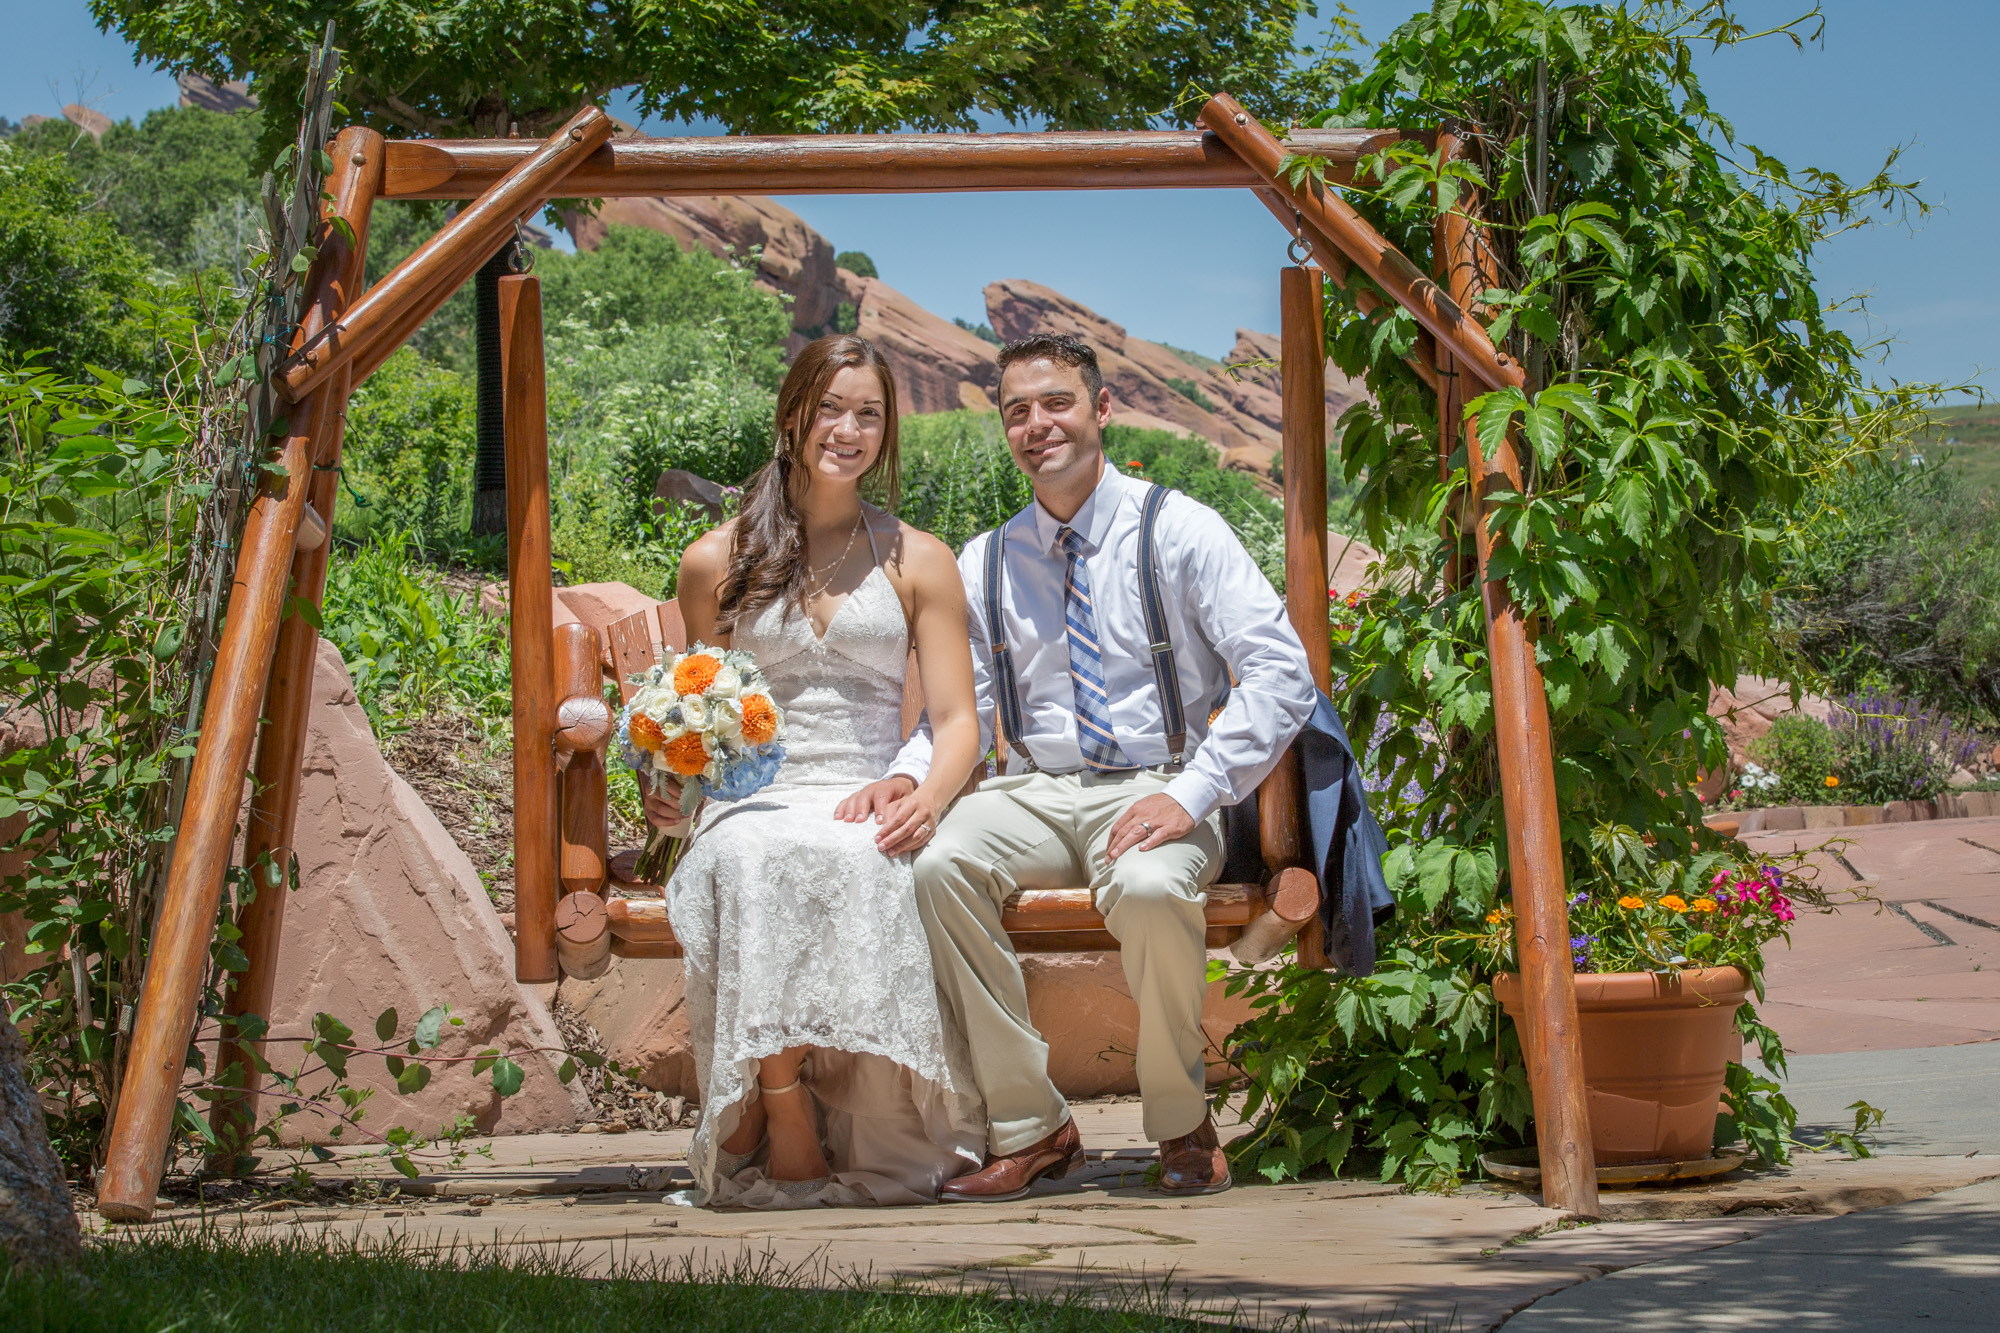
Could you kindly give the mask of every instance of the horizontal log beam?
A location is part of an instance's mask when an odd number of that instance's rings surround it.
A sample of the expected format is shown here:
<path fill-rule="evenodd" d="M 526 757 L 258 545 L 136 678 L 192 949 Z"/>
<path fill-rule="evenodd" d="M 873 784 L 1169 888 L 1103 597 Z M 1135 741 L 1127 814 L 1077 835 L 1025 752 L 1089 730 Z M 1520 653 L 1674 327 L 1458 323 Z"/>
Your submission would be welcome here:
<path fill-rule="evenodd" d="M 300 347 L 278 377 L 279 388 L 294 402 L 326 379 L 335 370 L 410 323 L 412 312 L 434 310 L 456 287 L 446 282 L 470 261 L 485 262 L 512 233 L 516 224 L 559 190 L 568 191 L 567 179 L 575 168 L 607 140 L 613 128 L 608 116 L 594 106 L 585 108 L 545 142 L 520 142 L 521 152 L 472 205 L 457 214 L 326 329 L 325 335 Z"/>
<path fill-rule="evenodd" d="M 1265 182 L 1212 134 L 1191 130 L 989 134 L 752 136 L 621 138 L 598 149 L 570 175 L 562 188 L 578 197 L 637 197 L 747 194 L 900 193 L 1153 188 L 1254 188 Z M 536 150 L 538 144 L 515 140 L 398 140 L 388 144 L 384 197 L 399 199 L 471 199 L 483 193 Z M 1327 159 L 1330 180 L 1346 183 L 1358 159 L 1413 136 L 1398 130 L 1299 130 L 1292 131 L 1287 148 Z"/>

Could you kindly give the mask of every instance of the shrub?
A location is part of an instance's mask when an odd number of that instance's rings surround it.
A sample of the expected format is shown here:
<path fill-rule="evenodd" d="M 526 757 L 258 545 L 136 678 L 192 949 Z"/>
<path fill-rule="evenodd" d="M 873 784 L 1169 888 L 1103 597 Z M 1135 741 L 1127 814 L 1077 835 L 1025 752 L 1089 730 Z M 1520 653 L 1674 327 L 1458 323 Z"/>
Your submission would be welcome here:
<path fill-rule="evenodd" d="M 336 529 L 351 540 L 404 539 L 442 555 L 466 545 L 470 529 L 470 483 L 476 435 L 476 389 L 470 378 L 426 360 L 407 346 L 390 357 L 350 399 L 342 462 L 349 491 L 336 506 Z"/>
<path fill-rule="evenodd" d="M 1839 800 L 1859 804 L 1929 800 L 1947 790 L 1953 771 L 1969 762 L 1981 746 L 1976 737 L 1953 726 L 1946 718 L 1906 699 L 1872 692 L 1848 696 L 1832 713 L 1830 732 L 1838 755 Z"/>
<path fill-rule="evenodd" d="M 1845 691 L 1887 685 L 1928 705 L 2000 722 L 2000 499 L 1972 487 L 1948 458 L 1929 462 L 1893 458 L 1860 461 L 1818 488 L 1777 594 L 1780 622 L 1802 656 Z"/>
<path fill-rule="evenodd" d="M 1011 459 L 997 413 L 957 411 L 905 417 L 899 426 L 903 500 L 899 513 L 906 522 L 931 532 L 957 551 L 976 534 L 993 529 L 1033 501 L 1032 487 Z"/>
<path fill-rule="evenodd" d="M 849 271 L 862 278 L 879 278 L 877 267 L 871 257 L 863 251 L 845 251 L 836 255 L 835 262 L 838 267 Z"/>
<path fill-rule="evenodd" d="M 1001 345 L 1002 341 L 996 332 L 987 324 L 983 322 L 976 324 L 961 317 L 954 317 L 953 321 L 956 326 L 991 344 Z"/>
<path fill-rule="evenodd" d="M 195 266 L 206 258 L 199 245 L 202 223 L 220 210 L 249 206 L 252 238 L 263 217 L 256 198 L 263 165 L 255 147 L 264 123 L 258 110 L 222 113 L 190 106 L 151 110 L 137 126 L 130 120 L 116 122 L 96 141 L 65 122 L 52 120 L 31 128 L 14 143 L 18 151 L 60 154 L 91 197 L 104 200 L 104 210 L 120 231 L 157 262 L 177 269 Z"/>
<path fill-rule="evenodd" d="M 1213 402 L 1206 397 L 1195 382 L 1186 378 L 1175 377 L 1167 379 L 1168 386 L 1202 410 L 1211 412 L 1215 410 Z"/>
<path fill-rule="evenodd" d="M 446 709 L 465 710 L 497 723 L 511 711 L 511 666 L 506 621 L 480 614 L 471 596 L 450 593 L 439 574 L 422 561 L 413 534 L 390 532 L 331 559 L 322 613 L 323 636 L 338 648 L 354 682 L 356 693 L 379 735 L 399 730 L 404 717 Z"/>
<path fill-rule="evenodd" d="M 47 353 L 40 364 L 72 378 L 83 378 L 87 363 L 137 370 L 147 359 L 148 340 L 133 316 L 133 303 L 147 292 L 144 260 L 104 211 L 93 207 L 60 156 L 21 156 L 7 143 L 0 143 L 0 355 L 17 360 L 39 351 Z"/>
<path fill-rule="evenodd" d="M 1789 713 L 1774 719 L 1770 730 L 1751 744 L 1750 752 L 1776 784 L 1758 792 L 1758 805 L 1837 804 L 1856 800 L 1850 792 L 1841 790 L 1838 777 L 1842 765 L 1834 734 L 1824 722 L 1803 713 Z"/>
<path fill-rule="evenodd" d="M 568 316 L 584 317 L 601 329 L 678 325 L 714 328 L 733 350 L 740 373 L 755 383 L 774 389 L 784 371 L 784 346 L 792 326 L 784 300 L 757 285 L 754 263 L 739 267 L 698 247 L 684 251 L 672 238 L 644 228 L 612 224 L 595 251 L 545 252 L 535 258 L 550 323 Z"/>

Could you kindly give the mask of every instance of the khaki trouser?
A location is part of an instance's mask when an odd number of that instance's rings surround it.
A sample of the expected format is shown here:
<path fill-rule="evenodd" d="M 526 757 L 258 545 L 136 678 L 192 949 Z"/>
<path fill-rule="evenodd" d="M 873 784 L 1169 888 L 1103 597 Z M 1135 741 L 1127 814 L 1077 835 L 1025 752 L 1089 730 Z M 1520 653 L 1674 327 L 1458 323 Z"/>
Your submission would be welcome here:
<path fill-rule="evenodd" d="M 1048 1075 L 1048 1048 L 1030 1021 L 1020 962 L 1001 924 L 1001 904 L 1015 890 L 1089 887 L 1121 949 L 1123 966 L 1140 1015 L 1136 1063 L 1147 1136 L 1156 1141 L 1191 1133 L 1206 1115 L 1202 1010 L 1206 990 L 1205 889 L 1218 875 L 1223 859 L 1219 816 L 1205 819 L 1180 840 L 1143 852 L 1133 849 L 1108 864 L 1103 854 L 1115 819 L 1136 799 L 1162 791 L 1170 775 L 1141 770 L 1128 773 L 1024 774 L 992 779 L 956 804 L 915 862 L 915 888 L 941 991 L 968 1039 L 973 1069 L 990 1118 L 989 1148 L 995 1155 L 1019 1151 L 1059 1129 L 1070 1113 Z"/>

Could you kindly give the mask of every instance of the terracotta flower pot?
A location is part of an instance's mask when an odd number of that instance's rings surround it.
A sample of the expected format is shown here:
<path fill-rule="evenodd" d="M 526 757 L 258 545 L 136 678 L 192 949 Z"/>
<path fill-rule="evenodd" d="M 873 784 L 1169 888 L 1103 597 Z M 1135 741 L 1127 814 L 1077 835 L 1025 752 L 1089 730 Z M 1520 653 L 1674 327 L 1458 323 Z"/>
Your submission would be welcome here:
<path fill-rule="evenodd" d="M 1687 970 L 1672 978 L 1646 973 L 1578 974 L 1575 978 L 1588 1105 L 1595 1156 L 1598 1164 L 1702 1160 L 1712 1154 L 1715 1124 L 1727 1064 L 1740 1058 L 1743 1046 L 1733 1019 L 1750 988 L 1747 975 L 1738 967 Z M 1507 973 L 1494 977 L 1493 991 L 1516 1024 L 1531 1068 L 1537 1059 L 1523 1016 L 1520 975 Z"/>

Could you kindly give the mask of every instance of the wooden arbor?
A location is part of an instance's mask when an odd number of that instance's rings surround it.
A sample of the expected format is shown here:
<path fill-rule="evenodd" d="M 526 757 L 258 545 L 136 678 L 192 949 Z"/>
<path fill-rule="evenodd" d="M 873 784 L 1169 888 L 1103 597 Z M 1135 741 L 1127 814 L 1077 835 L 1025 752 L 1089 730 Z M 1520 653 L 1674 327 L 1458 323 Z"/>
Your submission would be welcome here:
<path fill-rule="evenodd" d="M 1437 246 L 1449 291 L 1422 273 L 1331 191 L 1289 186 L 1277 170 L 1286 150 L 1325 158 L 1331 183 L 1348 183 L 1358 159 L 1404 136 L 1396 131 L 1298 131 L 1284 144 L 1225 95 L 1203 107 L 1204 131 L 620 140 L 602 110 L 586 107 L 546 141 L 396 141 L 353 127 L 335 137 L 319 254 L 308 280 L 309 302 L 279 385 L 294 408 L 246 524 L 169 877 L 133 1028 L 97 1207 L 110 1220 L 149 1219 L 165 1167 L 177 1091 L 230 858 L 243 781 L 256 762 L 244 864 L 283 864 L 292 838 L 316 633 L 303 617 L 283 614 L 287 594 L 320 602 L 328 546 L 299 550 L 299 533 L 330 526 L 346 398 L 500 247 L 520 222 L 553 197 L 1158 188 L 1250 188 L 1312 249 L 1318 264 L 1282 273 L 1288 606 L 1323 686 L 1329 669 L 1324 488 L 1323 275 L 1355 265 L 1416 318 L 1426 332 L 1412 363 L 1446 398 L 1446 422 L 1469 395 L 1525 380 L 1468 311 L 1481 282 L 1473 223 L 1460 212 L 1439 220 Z M 602 786 L 592 816 L 589 773 L 610 733 L 594 636 L 556 635 L 551 618 L 539 289 L 531 275 L 501 280 L 516 760 L 518 972 L 528 980 L 556 976 L 556 914 L 563 892 L 605 883 Z M 1484 582 L 1510 864 L 1532 1043 L 1541 1054 L 1533 1085 L 1546 1197 L 1552 1206 L 1594 1215 L 1596 1192 L 1581 1068 L 1545 694 L 1523 621 L 1502 583 Z M 375 288 L 361 292 L 370 209 L 377 198 L 472 201 Z M 230 1013 L 265 1013 L 273 987 L 285 895 L 273 884 L 244 909 L 240 922 L 250 967 L 232 983 Z M 1294 771 L 1282 765 L 1262 795 L 1264 854 L 1270 869 L 1298 872 L 1302 820 Z M 1484 495 L 1520 482 L 1512 438 L 1484 440 L 1463 424 L 1478 496 L 1477 547 L 1482 573 L 1493 544 Z M 255 1119 L 255 1077 L 244 1067 L 248 1091 L 216 1116 L 246 1129 Z M 243 1051 L 225 1046 L 219 1063 L 246 1065 Z"/>

